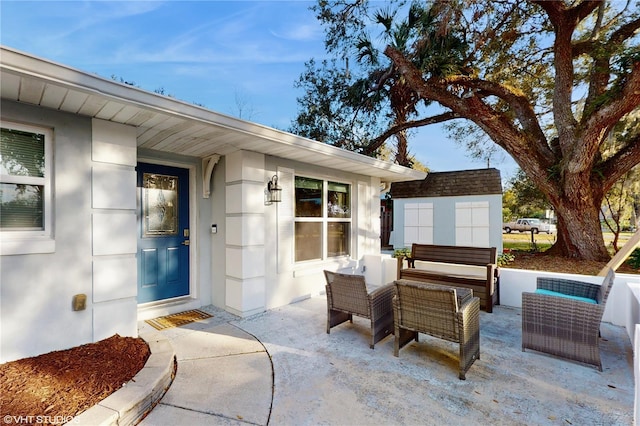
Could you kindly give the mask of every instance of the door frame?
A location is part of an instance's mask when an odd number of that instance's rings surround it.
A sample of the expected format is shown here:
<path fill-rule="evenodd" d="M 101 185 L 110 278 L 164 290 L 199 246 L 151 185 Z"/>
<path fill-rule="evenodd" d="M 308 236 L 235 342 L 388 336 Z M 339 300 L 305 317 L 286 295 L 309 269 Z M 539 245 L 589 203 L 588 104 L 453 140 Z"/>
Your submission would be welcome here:
<path fill-rule="evenodd" d="M 175 304 L 182 304 L 199 298 L 199 290 L 197 284 L 199 282 L 198 271 L 196 267 L 197 261 L 196 256 L 198 244 L 197 231 L 197 210 L 196 165 L 176 161 L 164 160 L 146 157 L 138 157 L 135 163 L 145 163 L 180 168 L 188 170 L 189 178 L 189 190 L 188 192 L 190 241 L 189 260 L 189 293 L 185 296 L 144 303 L 138 303 L 139 319 L 143 319 L 140 314 L 140 310 L 150 308 Z M 169 314 L 178 312 L 185 309 L 184 306 L 180 306 L 177 310 L 169 312 Z M 137 215 L 139 215 L 140 206 L 137 206 Z M 153 315 L 142 315 L 151 318 Z"/>

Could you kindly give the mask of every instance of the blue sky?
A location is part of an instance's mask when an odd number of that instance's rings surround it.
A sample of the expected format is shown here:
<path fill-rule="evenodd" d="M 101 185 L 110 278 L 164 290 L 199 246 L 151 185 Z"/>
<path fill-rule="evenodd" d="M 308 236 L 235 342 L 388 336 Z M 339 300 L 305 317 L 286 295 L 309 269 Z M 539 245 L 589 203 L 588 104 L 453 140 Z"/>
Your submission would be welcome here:
<path fill-rule="evenodd" d="M 304 69 L 304 63 L 312 57 L 319 61 L 325 57 L 323 31 L 310 8 L 312 1 L 172 1 L 163 2 L 141 1 L 65 1 L 13 1 L 1 0 L 0 5 L 0 42 L 6 46 L 107 78 L 115 76 L 150 91 L 161 89 L 180 100 L 196 103 L 212 110 L 286 130 L 299 109 L 295 99 L 303 94 L 293 85 Z M 430 126 L 419 131 L 410 142 L 410 151 L 433 171 L 467 170 L 486 167 L 486 163 L 468 158 L 464 148 L 457 145 L 439 128 Z M 516 171 L 515 163 L 506 154 L 490 165 L 501 169 L 503 181 Z"/>

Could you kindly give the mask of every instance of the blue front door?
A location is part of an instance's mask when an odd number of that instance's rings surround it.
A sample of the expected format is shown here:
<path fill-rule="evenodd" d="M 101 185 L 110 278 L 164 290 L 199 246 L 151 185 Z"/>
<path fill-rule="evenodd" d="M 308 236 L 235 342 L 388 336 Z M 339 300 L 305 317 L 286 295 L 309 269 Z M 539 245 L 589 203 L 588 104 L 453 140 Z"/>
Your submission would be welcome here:
<path fill-rule="evenodd" d="M 138 266 L 138 304 L 189 295 L 189 171 L 185 169 L 142 163 L 137 164 L 137 184 L 139 197 Z"/>

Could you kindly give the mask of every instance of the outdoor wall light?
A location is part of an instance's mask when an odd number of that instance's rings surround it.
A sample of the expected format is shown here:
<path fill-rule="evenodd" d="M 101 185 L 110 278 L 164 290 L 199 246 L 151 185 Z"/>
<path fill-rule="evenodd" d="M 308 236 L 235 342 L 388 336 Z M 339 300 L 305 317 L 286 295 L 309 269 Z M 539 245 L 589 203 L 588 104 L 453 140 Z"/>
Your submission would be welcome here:
<path fill-rule="evenodd" d="M 268 203 L 278 202 L 282 201 L 281 195 L 282 191 L 282 188 L 278 186 L 278 178 L 275 174 L 267 184 L 268 198 Z"/>

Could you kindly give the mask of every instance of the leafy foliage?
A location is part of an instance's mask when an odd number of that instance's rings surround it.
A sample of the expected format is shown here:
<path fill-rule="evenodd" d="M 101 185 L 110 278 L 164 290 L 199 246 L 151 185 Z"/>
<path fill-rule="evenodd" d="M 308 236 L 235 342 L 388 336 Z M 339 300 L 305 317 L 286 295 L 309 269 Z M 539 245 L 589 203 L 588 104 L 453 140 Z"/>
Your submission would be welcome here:
<path fill-rule="evenodd" d="M 314 9 L 326 29 L 326 47 L 340 62 L 356 64 L 352 69 L 345 68 L 344 97 L 332 97 L 349 108 L 334 110 L 354 113 L 349 117 L 339 117 L 341 123 L 354 123 L 354 135 L 365 136 L 350 145 L 372 156 L 391 138 L 396 139 L 396 163 L 406 164 L 411 129 L 437 123 L 456 123 L 449 129 L 477 155 L 489 160 L 503 150 L 513 157 L 536 188 L 546 197 L 558 216 L 559 232 L 554 254 L 584 259 L 601 260 L 608 257 L 600 226 L 600 208 L 604 196 L 621 177 L 640 162 L 640 125 L 631 118 L 640 104 L 640 9 L 636 2 L 618 2 L 519 0 L 483 1 L 479 0 L 420 2 L 388 1 L 381 10 L 380 3 L 363 0 L 319 0 Z M 615 132 L 620 144 L 606 154 L 601 149 L 607 137 Z M 626 135 L 612 130 L 622 123 L 628 123 Z M 381 134 L 374 128 L 387 128 Z"/>
<path fill-rule="evenodd" d="M 318 18 L 328 26 L 326 45 L 328 51 L 337 57 L 318 66 L 313 59 L 306 64 L 307 68 L 296 85 L 304 89 L 305 93 L 298 101 L 300 112 L 290 128 L 292 132 L 331 144 L 371 155 L 378 155 L 387 138 L 372 146 L 371 142 L 388 127 L 399 125 L 418 115 L 420 111 L 431 104 L 418 96 L 406 83 L 382 52 L 379 40 L 407 53 L 415 49 L 414 63 L 431 74 L 443 77 L 458 71 L 465 48 L 457 36 L 438 33 L 433 22 L 435 18 L 430 9 L 418 3 L 413 3 L 406 9 L 392 9 L 391 5 L 371 12 L 364 1 L 351 4 L 336 2 L 344 5 L 344 11 L 336 11 L 329 2 L 320 1 L 314 9 L 318 14 Z M 396 162 L 410 167 L 415 163 L 407 142 L 412 133 L 407 129 L 402 129 L 391 135 L 395 140 L 394 149 Z M 382 29 L 378 40 L 373 39 L 364 29 L 367 24 L 354 12 L 371 14 L 373 22 Z M 346 52 L 351 52 L 354 60 L 350 62 Z M 397 19 L 402 11 L 404 19 Z"/>
<path fill-rule="evenodd" d="M 520 168 L 512 179 L 508 182 L 508 186 L 504 193 L 503 200 L 503 216 L 506 221 L 519 217 L 546 218 L 545 212 L 552 207 L 547 198 L 527 176 Z"/>
<path fill-rule="evenodd" d="M 398 249 L 395 249 L 392 256 L 394 258 L 404 258 L 409 257 L 411 253 L 411 249 L 406 247 Z"/>
<path fill-rule="evenodd" d="M 511 263 L 515 260 L 515 256 L 512 254 L 508 252 L 506 252 L 498 255 L 497 264 L 497 266 L 502 267 L 504 267 Z"/>
<path fill-rule="evenodd" d="M 324 61 L 319 65 L 312 59 L 305 64 L 306 69 L 295 86 L 304 90 L 304 96 L 298 98 L 298 103 L 301 109 L 289 130 L 293 133 L 298 134 L 312 139 L 355 151 L 362 149 L 380 128 L 369 124 L 369 119 L 381 111 L 372 105 L 365 109 L 358 115 L 358 105 L 351 104 L 350 99 L 359 96 L 363 89 L 358 85 L 362 82 L 354 82 L 346 69 L 339 67 L 336 60 Z M 350 89 L 345 91 L 345 86 Z"/>
<path fill-rule="evenodd" d="M 640 248 L 636 248 L 631 254 L 628 259 L 628 264 L 632 267 L 636 269 L 640 269 Z"/>

